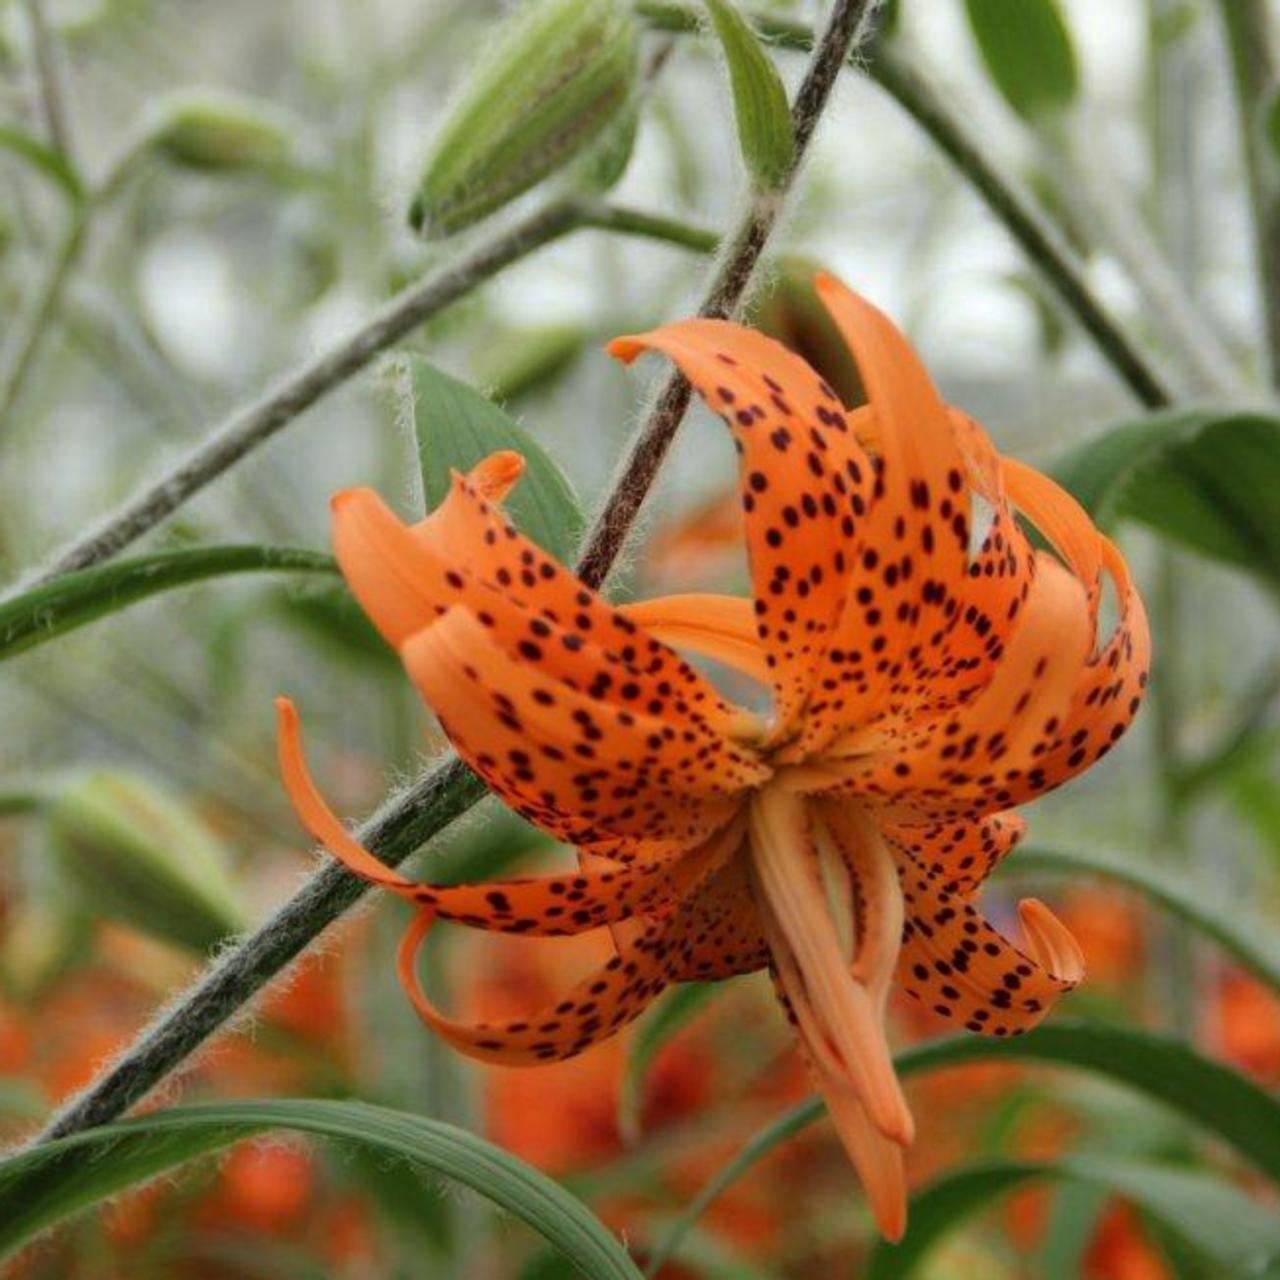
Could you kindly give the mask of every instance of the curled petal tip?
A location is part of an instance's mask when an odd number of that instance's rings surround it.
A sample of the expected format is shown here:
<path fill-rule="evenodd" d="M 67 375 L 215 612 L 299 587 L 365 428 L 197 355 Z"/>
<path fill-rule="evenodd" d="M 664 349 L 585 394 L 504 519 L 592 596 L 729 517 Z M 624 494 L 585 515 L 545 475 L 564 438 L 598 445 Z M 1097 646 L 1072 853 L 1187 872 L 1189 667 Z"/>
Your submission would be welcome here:
<path fill-rule="evenodd" d="M 606 345 L 605 349 L 607 353 L 625 364 L 631 364 L 645 349 L 645 344 L 641 337 L 632 335 L 626 335 L 615 338 Z"/>
<path fill-rule="evenodd" d="M 274 705 L 276 709 L 278 720 L 282 726 L 287 724 L 296 723 L 298 718 L 296 708 L 291 699 L 284 695 L 277 695 L 274 700 Z"/>
<path fill-rule="evenodd" d="M 469 473 L 470 480 L 482 497 L 498 501 L 505 497 L 524 472 L 526 466 L 524 456 L 513 450 L 500 450 L 489 455 L 474 466 Z"/>
<path fill-rule="evenodd" d="M 1018 910 L 1028 947 L 1035 959 L 1052 974 L 1063 982 L 1072 986 L 1078 985 L 1085 976 L 1085 958 L 1076 938 L 1042 901 L 1033 897 L 1019 901 Z"/>

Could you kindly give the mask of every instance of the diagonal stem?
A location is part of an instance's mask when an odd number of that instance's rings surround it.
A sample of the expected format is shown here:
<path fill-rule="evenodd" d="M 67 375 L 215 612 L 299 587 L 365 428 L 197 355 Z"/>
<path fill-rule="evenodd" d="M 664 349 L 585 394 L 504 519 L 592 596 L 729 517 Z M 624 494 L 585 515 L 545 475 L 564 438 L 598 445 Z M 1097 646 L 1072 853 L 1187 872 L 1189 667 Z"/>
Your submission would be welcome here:
<path fill-rule="evenodd" d="M 994 164 L 984 148 L 948 106 L 943 103 L 924 76 L 880 46 L 870 52 L 859 68 L 891 95 L 976 190 L 1096 344 L 1100 352 L 1143 405 L 1155 408 L 1169 405 L 1176 398 L 1161 373 L 1113 317 L 1089 285 L 1084 269 L 1055 227 L 1025 192 Z M 637 10 L 657 30 L 690 33 L 700 30 L 700 8 L 683 0 L 638 0 Z M 752 19 L 759 32 L 782 48 L 802 51 L 812 47 L 813 33 L 803 22 L 770 14 L 755 14 Z"/>
<path fill-rule="evenodd" d="M 233 1017 L 331 923 L 368 891 L 368 886 L 334 862 L 328 862 L 260 928 L 219 958 L 91 1085 L 56 1114 L 35 1142 L 46 1141 L 113 1120 L 135 1104 L 182 1064 L 211 1035 Z M 687 407 L 691 388 L 681 376 L 669 378 L 639 431 L 612 492 L 587 537 L 577 568 L 584 582 L 600 586 L 609 573 Z M 388 800 L 356 833 L 357 839 L 393 867 L 484 795 L 483 783 L 453 756 L 429 770 L 409 790 Z M 792 115 L 796 138 L 796 161 L 785 185 L 789 188 L 840 72 L 873 5 L 873 0 L 837 0 L 799 90 Z M 724 315 L 736 311 L 781 211 L 785 190 L 764 196 L 754 192 L 711 278 L 701 314 Z"/>

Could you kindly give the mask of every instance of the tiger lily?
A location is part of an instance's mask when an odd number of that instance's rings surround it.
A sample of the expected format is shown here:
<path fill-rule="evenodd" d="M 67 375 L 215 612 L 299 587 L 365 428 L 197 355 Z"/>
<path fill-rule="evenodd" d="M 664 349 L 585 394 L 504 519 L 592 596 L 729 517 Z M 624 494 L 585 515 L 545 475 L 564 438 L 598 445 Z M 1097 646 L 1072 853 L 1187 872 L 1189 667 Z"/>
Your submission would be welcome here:
<path fill-rule="evenodd" d="M 1034 1026 L 1083 976 L 1082 954 L 1069 932 L 1040 901 L 1020 903 L 1021 943 L 1008 940 L 978 913 L 973 898 L 1025 829 L 1012 807 L 1041 795 L 1106 755 L 1134 716 L 1147 681 L 1150 633 L 1122 556 L 1054 481 L 998 453 L 975 421 L 943 403 L 906 339 L 868 302 L 825 275 L 815 285 L 856 361 L 869 403 L 851 411 L 803 360 L 758 332 L 721 320 L 690 319 L 612 342 L 609 351 L 627 363 L 649 349 L 669 356 L 731 429 L 737 450 L 754 599 L 691 594 L 614 607 L 516 531 L 499 506 L 522 471 L 519 455 L 497 452 L 462 477 L 425 521 L 406 526 L 367 488 L 333 498 L 335 552 L 354 595 L 389 642 L 460 755 L 512 809 L 580 852 L 578 873 L 447 886 L 417 883 L 392 872 L 349 836 L 307 775 L 294 708 L 280 699 L 280 758 L 287 788 L 304 827 L 352 870 L 420 908 L 399 952 L 400 976 L 423 1022 L 467 1055 L 499 1064 L 535 1063 L 572 1056 L 618 1032 L 669 984 L 768 969 L 885 1237 L 900 1238 L 906 1220 L 903 1154 L 914 1130 L 885 1039 L 885 1005 L 895 981 L 941 1016 L 980 1034 L 1014 1036 Z M 435 919 L 515 933 L 560 936 L 611 925 L 617 953 L 553 1005 L 506 1024 L 462 1025 L 430 1004 L 416 976 L 416 951 Z M 732 704 L 680 651 L 711 659 L 758 681 L 773 695 L 767 718 Z M 1112 634 L 1098 638 L 1099 598 L 1109 575 L 1120 607 Z M 1032 546 L 1021 521 L 1034 525 L 1050 550 Z"/>

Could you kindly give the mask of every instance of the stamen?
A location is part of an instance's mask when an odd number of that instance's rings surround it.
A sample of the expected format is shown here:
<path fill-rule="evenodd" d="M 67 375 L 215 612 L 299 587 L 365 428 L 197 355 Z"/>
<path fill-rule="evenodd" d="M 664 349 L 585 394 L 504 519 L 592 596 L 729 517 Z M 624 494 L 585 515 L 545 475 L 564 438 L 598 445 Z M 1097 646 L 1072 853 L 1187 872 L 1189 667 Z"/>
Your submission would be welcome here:
<path fill-rule="evenodd" d="M 852 977 L 827 906 L 817 871 L 811 823 L 806 800 L 775 787 L 766 787 L 753 799 L 749 813 L 751 867 L 756 894 L 773 912 L 820 1024 L 839 1057 L 846 1078 L 862 1100 L 876 1126 L 886 1136 L 904 1144 L 912 1139 L 913 1124 L 889 1057 L 881 1021 L 866 988 Z"/>

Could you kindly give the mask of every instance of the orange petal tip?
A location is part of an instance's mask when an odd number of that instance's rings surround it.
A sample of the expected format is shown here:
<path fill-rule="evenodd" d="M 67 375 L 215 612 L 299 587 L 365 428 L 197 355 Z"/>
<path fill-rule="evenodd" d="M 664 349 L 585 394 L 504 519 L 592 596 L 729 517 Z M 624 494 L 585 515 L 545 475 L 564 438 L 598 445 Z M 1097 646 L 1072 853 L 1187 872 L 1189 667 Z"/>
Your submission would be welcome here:
<path fill-rule="evenodd" d="M 630 364 L 645 350 L 646 344 L 641 336 L 629 335 L 616 337 L 606 345 L 605 349 L 607 353 L 625 364 Z"/>
<path fill-rule="evenodd" d="M 1036 960 L 1053 975 L 1069 985 L 1076 986 L 1084 979 L 1086 967 L 1084 954 L 1077 940 L 1070 931 L 1043 902 L 1035 898 L 1025 898 L 1018 903 L 1018 911 L 1025 937 Z"/>
<path fill-rule="evenodd" d="M 469 471 L 468 478 L 482 498 L 500 502 L 522 476 L 526 466 L 524 455 L 512 450 L 499 450 L 485 457 Z"/>

